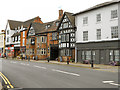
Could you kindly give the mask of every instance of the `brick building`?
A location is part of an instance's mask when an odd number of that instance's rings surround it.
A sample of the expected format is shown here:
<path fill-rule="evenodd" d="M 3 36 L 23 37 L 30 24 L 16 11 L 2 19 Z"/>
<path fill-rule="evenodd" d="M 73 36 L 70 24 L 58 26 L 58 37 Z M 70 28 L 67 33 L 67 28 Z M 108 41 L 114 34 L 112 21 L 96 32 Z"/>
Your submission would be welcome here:
<path fill-rule="evenodd" d="M 5 47 L 6 51 L 6 55 L 9 57 L 15 57 L 19 55 L 21 54 L 19 53 L 23 54 L 24 51 L 25 53 L 26 38 L 27 31 L 31 23 L 34 22 L 42 23 L 41 19 L 39 17 L 35 17 L 35 18 L 28 20 L 24 22 L 11 20 L 8 20 L 5 31 L 6 33 L 6 39 L 5 43 L 6 49 Z"/>
<path fill-rule="evenodd" d="M 58 58 L 58 37 L 57 28 L 59 24 L 61 18 L 63 14 L 63 10 L 59 10 L 59 18 L 57 20 L 50 22 L 41 24 L 39 23 L 32 23 L 30 27 L 27 35 L 27 40 L 26 49 L 27 59 L 28 57 L 32 58 L 35 57 L 37 59 L 43 59 L 41 60 L 48 58 L 48 57 L 52 60 L 56 60 L 54 59 Z"/>

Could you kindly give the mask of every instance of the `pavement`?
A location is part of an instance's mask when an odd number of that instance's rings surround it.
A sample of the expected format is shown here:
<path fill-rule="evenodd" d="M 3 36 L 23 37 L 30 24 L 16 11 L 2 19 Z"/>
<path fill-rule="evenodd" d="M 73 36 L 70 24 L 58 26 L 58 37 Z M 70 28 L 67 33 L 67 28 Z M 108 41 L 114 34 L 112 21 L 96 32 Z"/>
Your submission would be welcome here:
<path fill-rule="evenodd" d="M 72 66 L 70 62 L 70 65 L 66 65 L 66 63 L 64 62 L 60 63 L 62 62 L 50 61 L 49 63 L 46 61 L 37 61 L 31 60 L 30 62 L 23 60 L 24 61 L 18 60 L 16 60 L 2 59 L 2 72 L 10 82 L 13 87 L 16 88 L 116 88 L 120 85 L 118 82 L 118 73 L 99 71 L 95 69 L 87 68 L 86 67 L 80 68 L 81 66 L 79 67 L 74 65 L 74 62 Z M 79 65 L 81 65 L 80 63 Z"/>
<path fill-rule="evenodd" d="M 0 81 L 0 90 L 2 89 L 2 86 Z"/>
<path fill-rule="evenodd" d="M 70 66 L 76 67 L 87 68 L 101 71 L 113 72 L 118 73 L 119 69 L 120 71 L 120 66 L 104 65 L 105 64 L 94 64 L 94 66 L 95 67 L 91 68 L 91 64 L 84 64 L 77 62 L 79 63 L 74 63 L 70 62 L 69 65 Z M 50 60 L 49 64 L 53 64 L 62 65 L 67 65 L 67 62 L 61 62 L 55 61 L 51 60 L 53 61 Z M 48 61 L 46 60 L 30 60 L 31 62 L 44 63 L 48 63 Z M 27 61 L 29 60 L 24 60 L 13 58 L 15 59 L 10 59 L 13 60 L 23 61 Z"/>
<path fill-rule="evenodd" d="M 70 62 L 69 65 L 70 66 L 76 67 L 87 68 L 91 69 L 104 71 L 111 72 L 118 72 L 118 70 L 120 67 L 120 66 L 104 65 L 102 64 L 94 64 L 94 66 L 95 67 L 91 68 L 91 64 L 86 64 L 78 63 L 74 63 Z M 51 61 L 50 60 L 49 64 L 54 64 L 63 65 L 67 65 L 67 63 L 65 62 Z M 41 60 L 37 61 L 35 60 L 31 60 L 29 61 L 35 62 L 44 63 L 48 63 L 48 61 L 46 60 Z"/>

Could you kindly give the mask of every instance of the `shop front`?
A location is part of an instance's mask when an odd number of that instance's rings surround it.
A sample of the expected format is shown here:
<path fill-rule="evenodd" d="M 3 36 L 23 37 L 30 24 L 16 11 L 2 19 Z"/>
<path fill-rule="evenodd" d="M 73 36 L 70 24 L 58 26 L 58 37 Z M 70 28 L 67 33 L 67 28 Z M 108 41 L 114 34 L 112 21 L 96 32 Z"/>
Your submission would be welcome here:
<path fill-rule="evenodd" d="M 13 58 L 14 56 L 14 47 L 7 47 L 5 48 L 6 52 L 6 56 L 10 58 Z"/>

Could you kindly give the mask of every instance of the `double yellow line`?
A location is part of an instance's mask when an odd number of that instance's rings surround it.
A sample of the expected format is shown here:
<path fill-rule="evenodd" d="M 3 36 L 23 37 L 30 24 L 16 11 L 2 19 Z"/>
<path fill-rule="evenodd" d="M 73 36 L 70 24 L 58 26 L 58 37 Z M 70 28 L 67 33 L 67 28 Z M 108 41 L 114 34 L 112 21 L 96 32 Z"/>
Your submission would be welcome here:
<path fill-rule="evenodd" d="M 0 75 L 3 80 L 5 84 L 6 86 L 7 84 L 7 88 L 14 88 L 12 84 L 11 85 L 10 81 L 4 76 L 5 75 L 0 72 Z"/>

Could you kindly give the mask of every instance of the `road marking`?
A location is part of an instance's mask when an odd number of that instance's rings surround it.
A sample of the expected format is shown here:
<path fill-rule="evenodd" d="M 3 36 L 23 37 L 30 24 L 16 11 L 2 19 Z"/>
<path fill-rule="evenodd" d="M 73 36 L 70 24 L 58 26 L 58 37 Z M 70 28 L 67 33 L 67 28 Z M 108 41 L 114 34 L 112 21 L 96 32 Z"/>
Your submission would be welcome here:
<path fill-rule="evenodd" d="M 1 79 L 2 78 L 5 83 L 6 85 L 7 83 L 7 82 L 4 78 L 0 72 Z"/>
<path fill-rule="evenodd" d="M 120 86 L 120 84 L 112 83 L 115 81 L 103 81 L 104 84 L 109 84 L 117 86 Z"/>
<path fill-rule="evenodd" d="M 10 88 L 8 85 L 7 88 Z"/>
<path fill-rule="evenodd" d="M 11 85 L 10 81 L 4 76 L 5 75 L 0 72 L 0 75 L 4 81 L 7 86 L 8 83 L 10 87 L 8 88 L 12 87 L 10 88 L 14 88 L 12 84 Z"/>
<path fill-rule="evenodd" d="M 44 67 L 34 65 L 34 67 L 35 67 L 43 69 L 47 69 L 48 68 Z"/>
<path fill-rule="evenodd" d="M 52 69 L 52 71 L 54 71 L 66 74 L 77 76 L 79 77 L 81 75 L 77 74 L 68 72 L 59 70 Z"/>

